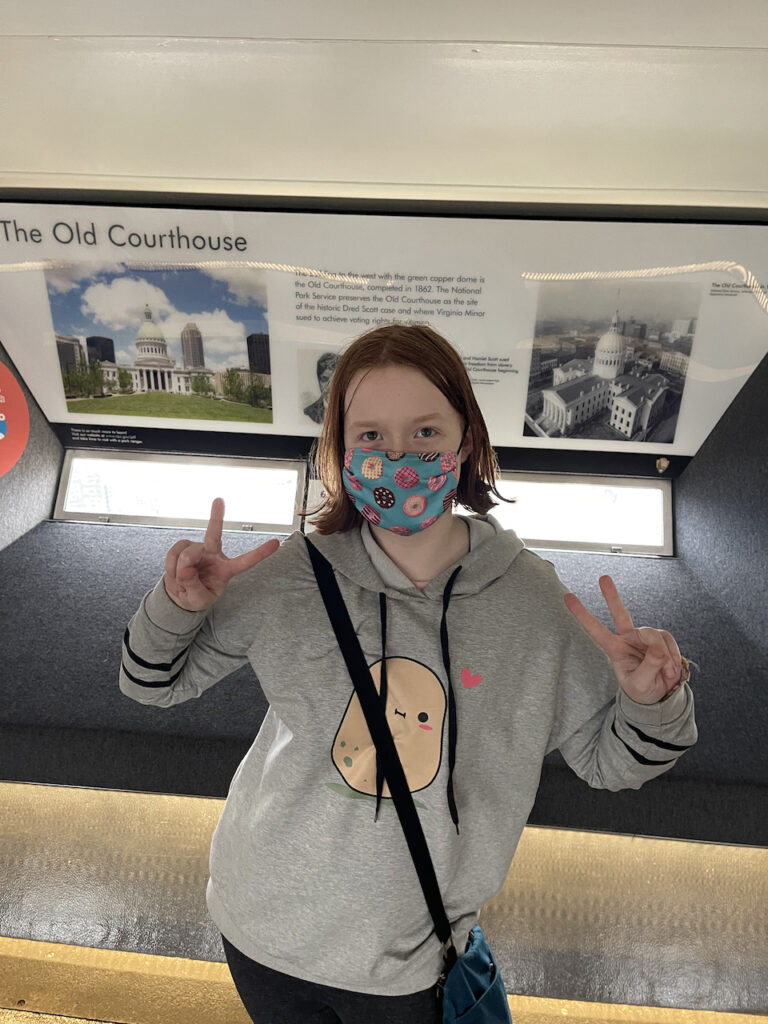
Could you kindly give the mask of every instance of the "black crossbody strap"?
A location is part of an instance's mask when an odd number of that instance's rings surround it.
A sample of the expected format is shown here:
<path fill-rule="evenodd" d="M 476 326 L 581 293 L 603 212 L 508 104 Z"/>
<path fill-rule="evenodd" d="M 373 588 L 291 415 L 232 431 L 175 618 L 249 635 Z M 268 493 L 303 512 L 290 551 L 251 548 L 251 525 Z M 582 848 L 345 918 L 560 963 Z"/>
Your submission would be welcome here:
<path fill-rule="evenodd" d="M 450 926 L 441 897 L 433 865 L 424 834 L 391 732 L 387 724 L 384 710 L 330 564 L 311 542 L 305 537 L 309 554 L 328 615 L 355 689 L 384 772 L 427 903 L 435 925 L 435 930 L 450 961 L 455 958 Z"/>

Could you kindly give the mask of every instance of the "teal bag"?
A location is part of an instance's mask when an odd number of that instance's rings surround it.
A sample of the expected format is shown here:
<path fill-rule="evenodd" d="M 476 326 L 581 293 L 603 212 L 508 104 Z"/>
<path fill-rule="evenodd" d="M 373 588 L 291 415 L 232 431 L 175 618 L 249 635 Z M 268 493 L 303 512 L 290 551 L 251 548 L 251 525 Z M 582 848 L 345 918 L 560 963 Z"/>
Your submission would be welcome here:
<path fill-rule="evenodd" d="M 505 988 L 494 958 L 480 926 L 476 924 L 470 932 L 464 953 L 459 956 L 455 947 L 428 847 L 406 778 L 377 691 L 358 641 L 330 564 L 305 536 L 309 556 L 330 621 L 363 711 L 370 734 L 384 767 L 384 772 L 427 903 L 435 924 L 435 933 L 443 945 L 444 969 L 437 983 L 437 997 L 442 1000 L 442 1024 L 512 1024 Z"/>
<path fill-rule="evenodd" d="M 505 988 L 494 957 L 479 923 L 470 930 L 465 951 L 438 981 L 438 990 L 442 998 L 444 1024 L 512 1024 Z"/>

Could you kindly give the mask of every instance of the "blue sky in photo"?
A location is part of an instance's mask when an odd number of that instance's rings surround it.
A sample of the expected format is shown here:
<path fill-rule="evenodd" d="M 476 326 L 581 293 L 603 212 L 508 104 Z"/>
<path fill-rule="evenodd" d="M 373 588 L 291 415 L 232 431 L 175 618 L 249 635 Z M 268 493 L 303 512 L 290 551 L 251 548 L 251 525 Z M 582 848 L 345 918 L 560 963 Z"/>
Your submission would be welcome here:
<path fill-rule="evenodd" d="M 144 304 L 149 305 L 154 323 L 163 331 L 170 356 L 182 365 L 180 330 L 189 322 L 196 323 L 202 332 L 206 366 L 214 370 L 230 366 L 247 366 L 246 336 L 252 333 L 268 333 L 266 279 L 262 271 L 238 267 L 220 268 L 210 271 L 184 267 L 159 269 L 126 267 L 119 265 L 89 266 L 84 264 L 59 267 L 45 272 L 54 330 L 57 334 L 83 337 L 95 335 L 114 339 L 117 364 L 131 364 L 136 358 L 135 338 L 144 320 Z"/>

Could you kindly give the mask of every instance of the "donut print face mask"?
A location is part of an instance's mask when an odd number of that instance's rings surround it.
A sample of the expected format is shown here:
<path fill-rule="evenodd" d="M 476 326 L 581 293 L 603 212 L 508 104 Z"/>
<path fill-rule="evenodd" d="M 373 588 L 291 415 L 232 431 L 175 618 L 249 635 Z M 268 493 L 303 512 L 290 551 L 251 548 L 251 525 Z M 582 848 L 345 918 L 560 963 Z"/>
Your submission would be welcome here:
<path fill-rule="evenodd" d="M 456 452 L 434 452 L 408 453 L 357 448 L 352 448 L 345 451 L 343 477 L 345 490 L 359 512 L 373 525 L 402 536 L 408 536 L 432 526 L 444 512 L 449 510 L 455 497 L 460 470 Z"/>

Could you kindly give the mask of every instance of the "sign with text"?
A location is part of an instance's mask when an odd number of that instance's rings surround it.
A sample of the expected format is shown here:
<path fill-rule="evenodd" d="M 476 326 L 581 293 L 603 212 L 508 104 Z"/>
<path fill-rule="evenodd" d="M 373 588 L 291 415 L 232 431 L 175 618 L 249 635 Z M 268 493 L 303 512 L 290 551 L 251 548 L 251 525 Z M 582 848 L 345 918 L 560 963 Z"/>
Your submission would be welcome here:
<path fill-rule="evenodd" d="M 0 338 L 49 420 L 107 445 L 147 428 L 293 436 L 317 435 L 334 366 L 344 346 L 363 331 L 388 322 L 427 323 L 451 340 L 463 357 L 496 446 L 694 455 L 768 348 L 768 226 L 593 222 L 78 206 L 19 204 L 0 206 Z"/>

